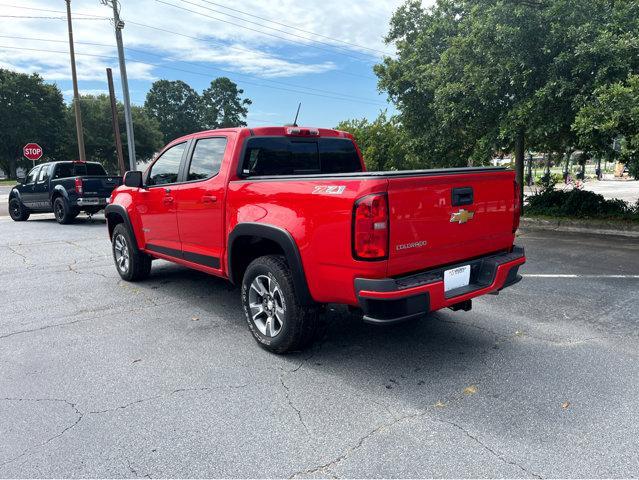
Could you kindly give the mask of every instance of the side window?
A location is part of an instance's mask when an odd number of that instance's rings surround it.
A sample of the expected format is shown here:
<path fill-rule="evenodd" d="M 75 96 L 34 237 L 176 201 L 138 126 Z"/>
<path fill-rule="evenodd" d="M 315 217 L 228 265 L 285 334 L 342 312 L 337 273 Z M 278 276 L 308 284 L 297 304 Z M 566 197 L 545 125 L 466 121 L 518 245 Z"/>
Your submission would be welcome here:
<path fill-rule="evenodd" d="M 38 179 L 38 183 L 46 182 L 49 178 L 49 170 L 50 166 L 46 165 L 41 168 Z"/>
<path fill-rule="evenodd" d="M 227 142 L 226 138 L 219 137 L 217 138 L 209 138 L 197 140 L 194 150 L 189 168 L 187 179 L 189 181 L 206 179 L 214 176 L 219 172 Z"/>
<path fill-rule="evenodd" d="M 147 184 L 150 185 L 160 185 L 173 183 L 177 182 L 180 164 L 186 146 L 186 142 L 174 146 L 165 151 L 150 168 L 148 175 Z"/>
<path fill-rule="evenodd" d="M 25 184 L 34 184 L 37 178 L 39 171 L 41 167 L 37 166 L 30 170 L 26 178 Z"/>

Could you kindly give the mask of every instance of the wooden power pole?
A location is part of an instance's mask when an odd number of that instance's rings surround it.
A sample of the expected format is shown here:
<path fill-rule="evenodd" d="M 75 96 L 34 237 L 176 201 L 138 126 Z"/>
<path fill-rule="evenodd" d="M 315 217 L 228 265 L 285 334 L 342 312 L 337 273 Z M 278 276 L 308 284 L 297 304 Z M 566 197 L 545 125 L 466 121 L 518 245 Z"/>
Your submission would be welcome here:
<path fill-rule="evenodd" d="M 112 123 L 116 147 L 117 156 L 120 173 L 123 176 L 126 171 L 124 162 L 122 145 L 118 119 L 117 106 L 114 90 L 113 78 L 111 69 L 107 67 L 106 71 L 107 75 L 110 100 L 112 117 Z"/>
<path fill-rule="evenodd" d="M 79 156 L 79 160 L 86 161 L 85 149 L 83 137 L 83 130 L 79 95 L 75 59 L 73 36 L 71 14 L 70 0 L 65 0 L 66 3 L 69 39 L 71 63 L 72 79 L 74 94 L 74 107 Z"/>

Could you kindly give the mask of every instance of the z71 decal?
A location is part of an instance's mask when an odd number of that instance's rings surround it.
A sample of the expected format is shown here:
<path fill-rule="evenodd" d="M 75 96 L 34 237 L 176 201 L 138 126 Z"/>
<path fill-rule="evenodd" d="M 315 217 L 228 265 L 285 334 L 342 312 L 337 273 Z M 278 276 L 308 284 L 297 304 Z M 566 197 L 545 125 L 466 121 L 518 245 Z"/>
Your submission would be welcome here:
<path fill-rule="evenodd" d="M 329 194 L 338 195 L 342 194 L 345 190 L 345 186 L 341 185 L 342 186 L 333 185 L 329 186 L 315 186 L 312 194 Z"/>

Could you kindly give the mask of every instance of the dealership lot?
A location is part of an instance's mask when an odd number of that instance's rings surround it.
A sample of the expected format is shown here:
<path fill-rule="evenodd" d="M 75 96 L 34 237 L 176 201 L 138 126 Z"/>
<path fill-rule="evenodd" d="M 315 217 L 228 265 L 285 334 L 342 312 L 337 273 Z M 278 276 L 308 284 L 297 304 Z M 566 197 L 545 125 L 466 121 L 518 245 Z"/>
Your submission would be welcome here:
<path fill-rule="evenodd" d="M 310 351 L 278 357 L 259 348 L 248 332 L 241 310 L 238 291 L 226 282 L 164 262 L 155 262 L 151 279 L 135 285 L 120 281 L 113 265 L 103 216 L 60 227 L 50 215 L 35 215 L 26 223 L 14 223 L 7 217 L 0 218 L 0 477 L 386 477 L 390 476 L 505 477 L 630 477 L 639 475 L 639 380 L 639 241 L 609 237 L 537 232 L 523 233 L 518 242 L 528 250 L 524 281 L 498 295 L 476 299 L 471 313 L 442 311 L 420 321 L 392 327 L 367 326 L 340 307 L 328 309 L 324 334 Z"/>

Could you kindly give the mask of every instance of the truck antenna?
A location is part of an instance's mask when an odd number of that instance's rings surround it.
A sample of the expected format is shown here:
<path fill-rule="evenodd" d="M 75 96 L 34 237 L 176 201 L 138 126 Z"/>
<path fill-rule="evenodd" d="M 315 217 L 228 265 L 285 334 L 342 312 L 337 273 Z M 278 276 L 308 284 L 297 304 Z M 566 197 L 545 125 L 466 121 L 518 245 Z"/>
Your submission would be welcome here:
<path fill-rule="evenodd" d="M 294 127 L 298 127 L 297 122 L 301 106 L 301 102 L 299 102 L 297 110 L 293 124 Z"/>

